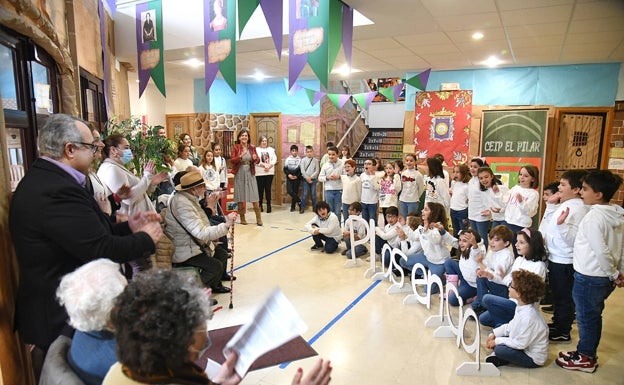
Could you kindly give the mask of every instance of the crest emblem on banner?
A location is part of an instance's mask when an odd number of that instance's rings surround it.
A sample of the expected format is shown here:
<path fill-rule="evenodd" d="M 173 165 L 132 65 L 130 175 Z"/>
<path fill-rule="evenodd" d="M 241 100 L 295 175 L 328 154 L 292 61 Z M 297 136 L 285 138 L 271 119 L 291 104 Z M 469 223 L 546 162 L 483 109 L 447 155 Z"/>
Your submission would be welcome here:
<path fill-rule="evenodd" d="M 430 114 L 431 119 L 430 132 L 430 139 L 438 141 L 453 141 L 453 134 L 455 129 L 454 124 L 454 118 L 456 114 L 455 112 L 446 110 L 445 108 L 441 108 L 443 109 Z"/>

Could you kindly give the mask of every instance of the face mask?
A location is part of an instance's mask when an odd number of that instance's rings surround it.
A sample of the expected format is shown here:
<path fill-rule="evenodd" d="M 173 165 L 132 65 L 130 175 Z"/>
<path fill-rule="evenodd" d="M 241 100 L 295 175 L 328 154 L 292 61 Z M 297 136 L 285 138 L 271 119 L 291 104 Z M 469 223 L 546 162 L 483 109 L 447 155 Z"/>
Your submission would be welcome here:
<path fill-rule="evenodd" d="M 121 162 L 125 164 L 129 162 L 133 159 L 133 155 L 131 149 L 124 149 L 120 158 Z"/>

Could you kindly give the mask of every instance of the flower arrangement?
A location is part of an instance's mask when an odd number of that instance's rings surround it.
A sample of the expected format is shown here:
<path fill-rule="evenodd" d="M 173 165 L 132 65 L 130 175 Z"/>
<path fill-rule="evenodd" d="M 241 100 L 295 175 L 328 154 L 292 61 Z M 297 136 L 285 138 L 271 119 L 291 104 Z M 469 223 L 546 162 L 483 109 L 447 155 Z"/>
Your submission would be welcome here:
<path fill-rule="evenodd" d="M 105 135 L 120 134 L 124 136 L 128 141 L 133 154 L 133 160 L 125 165 L 129 169 L 133 169 L 138 177 L 142 177 L 144 167 L 150 159 L 154 161 L 158 172 L 165 170 L 171 171 L 164 158 L 175 159 L 177 152 L 177 142 L 158 136 L 158 130 L 163 126 L 149 126 L 136 117 L 121 120 L 117 117 L 114 117 L 107 122 Z"/>

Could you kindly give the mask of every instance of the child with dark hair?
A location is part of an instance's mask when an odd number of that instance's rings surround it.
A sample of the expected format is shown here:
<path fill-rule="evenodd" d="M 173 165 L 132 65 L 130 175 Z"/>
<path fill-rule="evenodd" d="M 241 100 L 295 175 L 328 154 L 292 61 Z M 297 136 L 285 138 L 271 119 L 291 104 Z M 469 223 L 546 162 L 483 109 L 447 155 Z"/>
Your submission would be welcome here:
<path fill-rule="evenodd" d="M 290 212 L 294 212 L 297 204 L 301 210 L 301 201 L 299 197 L 299 190 L 301 178 L 301 159 L 298 154 L 298 146 L 293 144 L 290 148 L 290 155 L 284 162 L 283 170 L 287 178 L 286 182 L 287 192 L 291 199 L 291 203 Z"/>
<path fill-rule="evenodd" d="M 447 223 L 446 210 L 442 204 L 434 202 L 427 202 L 423 208 L 422 215 L 423 225 L 421 226 L 409 236 L 409 239 L 419 240 L 421 244 L 423 251 L 413 255 L 408 255 L 407 260 L 401 259 L 399 264 L 408 271 L 411 271 L 416 264 L 420 263 L 434 274 L 438 275 L 441 279 L 443 284 L 445 283 L 444 266 L 445 261 L 450 258 L 450 252 L 448 246 L 457 247 L 459 242 L 447 231 Z M 436 286 L 431 293 L 436 293 L 438 289 Z"/>
<path fill-rule="evenodd" d="M 493 228 L 489 234 L 489 248 L 488 252 L 484 258 L 476 258 L 479 265 L 477 272 L 477 297 L 472 304 L 473 310 L 479 315 L 486 311 L 482 304 L 482 301 L 485 294 L 492 293 L 504 298 L 508 298 L 508 290 L 507 285 L 495 282 L 494 277 L 499 281 L 509 272 L 514 261 L 514 257 L 513 253 L 509 247 L 513 237 L 512 231 L 504 225 L 500 225 Z"/>
<path fill-rule="evenodd" d="M 373 219 L 376 227 L 378 220 L 379 198 L 380 186 L 380 177 L 376 175 L 376 171 L 374 163 L 374 159 L 366 159 L 364 163 L 364 172 L 360 175 L 361 185 L 361 201 L 363 210 L 362 212 L 362 216 L 367 222 L 371 219 Z"/>
<path fill-rule="evenodd" d="M 607 170 L 591 171 L 583 178 L 581 194 L 584 204 L 592 206 L 580 223 L 574 246 L 573 263 L 574 271 L 574 282 L 572 293 L 576 309 L 579 337 L 576 351 L 559 353 L 556 364 L 565 369 L 593 372 L 597 369 L 597 349 L 600 341 L 602 329 L 602 315 L 606 300 L 616 287 L 624 287 L 623 243 L 624 225 L 624 209 L 617 205 L 608 204 L 623 182 L 622 177 Z"/>
<path fill-rule="evenodd" d="M 328 203 L 324 201 L 318 201 L 314 208 L 314 212 L 317 214 L 305 225 L 306 230 L 311 234 L 315 244 L 311 248 L 312 251 L 320 250 L 330 254 L 336 251 L 343 235 L 340 227 L 340 223 L 337 216 L 332 212 Z"/>
<path fill-rule="evenodd" d="M 509 197 L 506 206 L 504 219 L 507 225 L 515 233 L 519 232 L 522 228 L 530 227 L 532 224 L 532 219 L 537 213 L 539 206 L 540 195 L 537 189 L 539 186 L 539 169 L 533 165 L 525 165 L 518 171 L 518 184 L 511 188 L 508 195 Z"/>
<path fill-rule="evenodd" d="M 472 303 L 477 294 L 476 271 L 479 266 L 477 262 L 477 258 L 481 258 L 486 254 L 486 250 L 483 244 L 480 236 L 476 230 L 469 228 L 459 232 L 459 243 L 460 257 L 459 261 L 449 258 L 444 263 L 445 271 L 448 285 L 452 280 L 456 284 L 459 294 L 462 299 L 464 304 Z M 459 301 L 453 292 L 448 296 L 448 301 L 451 306 L 459 306 Z"/>
<path fill-rule="evenodd" d="M 399 216 L 398 208 L 393 206 L 392 206 L 388 208 L 387 207 L 385 220 L 386 224 L 384 228 L 376 227 L 375 230 L 376 235 L 375 250 L 376 254 L 380 256 L 384 244 L 388 244 L 393 248 L 400 247 L 400 242 L 398 235 L 397 228 L 401 226 L 398 220 Z M 390 266 L 390 258 L 388 254 L 381 257 L 382 261 L 386 267 Z"/>
<path fill-rule="evenodd" d="M 325 200 L 330 206 L 335 215 L 338 217 L 339 223 L 341 218 L 341 210 L 343 187 L 341 176 L 344 170 L 342 161 L 338 157 L 339 150 L 333 146 L 327 149 L 328 159 L 326 163 L 321 162 L 321 167 L 318 180 L 324 184 L 324 194 Z"/>
<path fill-rule="evenodd" d="M 574 272 L 573 263 L 574 243 L 577 236 L 580 223 L 589 210 L 581 198 L 582 180 L 588 171 L 583 170 L 568 170 L 562 174 L 557 195 L 559 199 L 558 207 L 541 223 L 540 228 L 544 235 L 546 246 L 549 252 L 549 263 L 548 282 L 553 295 L 553 322 L 550 326 L 550 340 L 554 342 L 570 342 L 570 334 L 575 312 L 572 294 L 574 282 Z"/>
<path fill-rule="evenodd" d="M 468 222 L 468 194 L 469 184 L 471 177 L 469 167 L 464 164 L 458 164 L 453 169 L 453 179 L 451 183 L 450 194 L 451 194 L 450 203 L 450 214 L 453 231 L 453 235 L 457 238 L 460 230 L 464 230 L 468 227 L 466 222 Z"/>
<path fill-rule="evenodd" d="M 480 184 L 478 176 L 479 167 L 480 168 L 488 165 L 480 158 L 473 158 L 469 165 L 469 170 L 472 177 L 468 184 L 468 220 L 469 218 L 471 228 L 477 230 L 483 240 L 486 249 L 488 245 L 488 241 L 487 237 L 490 224 L 490 217 L 482 215 L 487 208 L 484 198 L 484 195 L 480 188 Z"/>
<path fill-rule="evenodd" d="M 492 275 L 492 281 L 508 286 L 511 284 L 513 271 L 522 270 L 530 271 L 538 275 L 545 281 L 547 272 L 546 263 L 546 251 L 542 235 L 539 231 L 526 228 L 517 233 L 516 247 L 520 256 L 515 259 L 509 274 L 503 275 Z M 512 299 L 503 298 L 494 294 L 484 294 L 482 301 L 482 306 L 488 310 L 479 316 L 479 320 L 482 325 L 493 327 L 497 327 L 510 321 L 513 317 L 516 306 L 516 302 Z M 491 276 L 487 273 L 488 278 Z"/>
<path fill-rule="evenodd" d="M 486 347 L 495 351 L 486 358 L 486 362 L 491 363 L 498 367 L 509 364 L 530 368 L 536 368 L 544 365 L 548 355 L 548 328 L 538 308 L 537 304 L 545 291 L 545 283 L 540 276 L 525 270 L 517 270 L 512 273 L 512 281 L 509 287 L 509 296 L 517 301 L 518 305 L 515 309 L 514 315 L 510 322 L 493 329 L 486 342 Z"/>
<path fill-rule="evenodd" d="M 319 160 L 314 157 L 314 151 L 312 146 L 308 145 L 305 148 L 305 153 L 306 157 L 301 160 L 300 171 L 301 169 L 303 183 L 302 188 L 302 197 L 300 207 L 300 214 L 303 214 L 307 205 L 308 194 L 310 196 L 312 207 L 317 203 L 316 198 L 316 188 L 318 176 L 320 171 Z"/>
<path fill-rule="evenodd" d="M 366 236 L 366 228 L 358 221 L 353 221 L 351 227 L 351 231 L 348 231 L 346 224 L 342 233 L 345 241 L 346 249 L 340 254 L 348 256 L 346 258 L 352 258 L 351 241 L 350 236 L 352 231 L 354 234 L 354 240 L 360 240 Z M 359 202 L 354 202 L 349 205 L 348 212 L 348 216 L 357 216 L 361 217 L 362 208 L 362 204 Z M 357 258 L 366 254 L 368 250 L 363 244 L 355 246 L 355 254 Z M 347 221 L 345 218 L 345 225 Z"/>
<path fill-rule="evenodd" d="M 362 189 L 362 180 L 355 173 L 357 165 L 353 159 L 348 159 L 343 164 L 344 174 L 340 175 L 342 186 L 342 196 L 341 194 L 342 211 L 344 214 L 344 221 L 348 216 L 349 207 L 352 203 L 361 201 Z"/>
<path fill-rule="evenodd" d="M 442 204 L 448 212 L 450 206 L 450 197 L 448 180 L 446 180 L 443 171 L 443 166 L 439 159 L 435 157 L 431 157 L 426 160 L 428 168 L 428 172 L 425 178 L 425 202 L 436 202 Z"/>
<path fill-rule="evenodd" d="M 542 218 L 540 222 L 539 231 L 543 232 L 542 224 L 548 219 L 559 206 L 560 201 L 559 190 L 559 182 L 552 182 L 543 187 L 542 199 L 546 206 Z"/>
<path fill-rule="evenodd" d="M 483 193 L 482 198 L 486 208 L 482 213 L 483 217 L 488 217 L 492 219 L 492 228 L 493 228 L 499 225 L 506 225 L 505 220 L 505 203 L 503 198 L 507 195 L 508 189 L 489 167 L 480 167 L 478 171 L 478 176 L 480 185 L 480 189 Z M 481 233 L 482 238 L 486 236 Z"/>

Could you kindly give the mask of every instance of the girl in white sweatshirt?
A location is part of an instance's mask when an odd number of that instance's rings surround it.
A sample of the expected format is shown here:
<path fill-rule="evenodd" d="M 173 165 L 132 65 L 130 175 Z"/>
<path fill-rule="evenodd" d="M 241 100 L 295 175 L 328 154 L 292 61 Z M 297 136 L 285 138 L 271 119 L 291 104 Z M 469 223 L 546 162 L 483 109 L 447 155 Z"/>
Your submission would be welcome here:
<path fill-rule="evenodd" d="M 472 302 L 476 296 L 477 292 L 477 286 L 476 281 L 477 277 L 476 272 L 479 266 L 477 262 L 477 258 L 482 258 L 486 253 L 485 247 L 482 242 L 481 238 L 477 231 L 469 228 L 460 232 L 459 237 L 459 241 L 460 257 L 459 261 L 450 258 L 445 261 L 444 265 L 447 278 L 451 275 L 457 275 L 458 281 L 458 292 L 464 304 L 468 304 Z M 459 301 L 452 292 L 448 299 L 450 306 L 459 306 Z"/>
<path fill-rule="evenodd" d="M 424 207 L 422 213 L 423 225 L 418 228 L 409 235 L 410 240 L 419 240 L 421 244 L 423 251 L 413 255 L 409 255 L 407 260 L 400 259 L 400 265 L 406 270 L 411 271 L 416 264 L 419 263 L 441 278 L 443 285 L 445 282 L 444 267 L 444 263 L 446 259 L 450 258 L 450 252 L 447 246 L 458 247 L 458 241 L 447 231 L 447 223 L 446 210 L 442 204 L 433 202 L 427 202 Z M 433 293 L 437 292 L 437 285 L 432 292 Z"/>
<path fill-rule="evenodd" d="M 512 272 L 519 270 L 525 270 L 533 272 L 539 276 L 545 281 L 547 269 L 545 261 L 547 257 L 543 237 L 539 231 L 525 228 L 517 234 L 516 247 L 520 255 L 514 261 L 509 273 L 503 275 L 501 270 L 498 275 L 492 275 L 492 280 L 497 283 L 508 286 L 512 283 Z M 479 320 L 482 325 L 493 327 L 497 327 L 510 321 L 513 317 L 517 302 L 513 298 L 509 299 L 493 294 L 484 294 L 482 301 L 482 306 L 488 310 L 479 316 Z M 491 274 L 487 273 L 488 278 Z"/>

